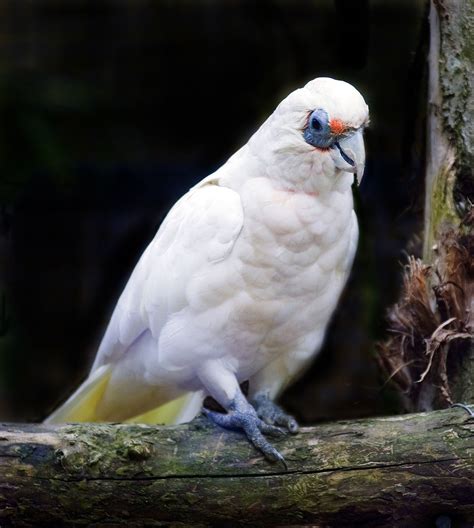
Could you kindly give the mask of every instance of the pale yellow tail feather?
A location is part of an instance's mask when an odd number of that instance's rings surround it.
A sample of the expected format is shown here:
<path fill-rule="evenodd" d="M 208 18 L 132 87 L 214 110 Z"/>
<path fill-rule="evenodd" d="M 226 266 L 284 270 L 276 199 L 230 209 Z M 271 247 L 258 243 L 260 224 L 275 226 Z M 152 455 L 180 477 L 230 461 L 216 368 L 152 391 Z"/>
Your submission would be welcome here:
<path fill-rule="evenodd" d="M 189 422 L 198 414 L 202 406 L 203 399 L 203 395 L 201 391 L 189 392 L 154 409 L 142 414 L 126 420 L 126 423 L 156 424 L 171 425 Z"/>
<path fill-rule="evenodd" d="M 44 423 L 87 422 L 101 421 L 98 417 L 96 411 L 98 405 L 102 399 L 110 379 L 112 371 L 111 365 L 103 365 L 95 370 L 71 396 L 67 401 L 46 419 Z M 144 413 L 128 419 L 124 423 L 163 424 L 168 425 L 189 422 L 200 412 L 203 400 L 203 395 L 201 391 L 189 392 L 177 398 Z"/>
<path fill-rule="evenodd" d="M 110 378 L 112 368 L 110 365 L 103 365 L 94 371 L 69 398 L 66 402 L 50 415 L 45 421 L 45 423 L 84 422 L 91 422 L 96 421 L 95 414 L 96 407 L 102 398 Z"/>

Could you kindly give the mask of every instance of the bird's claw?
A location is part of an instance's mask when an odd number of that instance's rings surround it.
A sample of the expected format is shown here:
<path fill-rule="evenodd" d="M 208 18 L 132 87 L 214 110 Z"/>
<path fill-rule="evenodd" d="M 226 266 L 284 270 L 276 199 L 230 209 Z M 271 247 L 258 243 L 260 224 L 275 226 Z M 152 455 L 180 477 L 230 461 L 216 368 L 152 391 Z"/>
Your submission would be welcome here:
<path fill-rule="evenodd" d="M 456 407 L 462 408 L 463 409 L 469 414 L 469 418 L 470 420 L 474 419 L 474 413 L 472 409 L 466 404 L 462 403 L 456 403 L 451 405 L 451 408 Z"/>
<path fill-rule="evenodd" d="M 295 434 L 299 431 L 299 426 L 297 422 L 294 418 L 283 411 L 283 409 L 271 400 L 266 393 L 258 393 L 252 401 L 252 403 L 257 413 L 258 417 L 262 419 L 265 423 L 273 425 L 274 424 L 285 427 L 290 433 Z"/>
<path fill-rule="evenodd" d="M 267 459 L 273 462 L 280 462 L 287 470 L 287 466 L 283 456 L 265 439 L 264 434 L 269 436 L 280 437 L 286 434 L 283 429 L 267 423 L 259 418 L 254 408 L 242 397 L 245 401 L 245 405 L 241 401 L 227 412 L 226 414 L 203 408 L 204 414 L 211 420 L 218 425 L 228 429 L 243 430 L 251 443 L 264 454 Z"/>

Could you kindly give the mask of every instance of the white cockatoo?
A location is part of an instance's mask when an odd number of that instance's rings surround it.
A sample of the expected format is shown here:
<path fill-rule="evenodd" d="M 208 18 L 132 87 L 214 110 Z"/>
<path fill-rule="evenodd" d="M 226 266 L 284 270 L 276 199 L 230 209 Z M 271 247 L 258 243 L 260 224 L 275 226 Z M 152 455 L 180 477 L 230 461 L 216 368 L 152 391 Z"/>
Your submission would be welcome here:
<path fill-rule="evenodd" d="M 368 108 L 361 94 L 351 84 L 329 78 L 317 78 L 287 96 L 244 146 L 221 167 L 192 188 L 172 208 L 136 266 L 114 310 L 88 378 L 64 404 L 48 418 L 49 422 L 80 421 L 126 421 L 180 423 L 192 420 L 201 410 L 204 398 L 211 395 L 227 413 L 204 409 L 205 414 L 220 426 L 243 430 L 251 442 L 271 460 L 283 460 L 278 451 L 263 436 L 283 431 L 278 425 L 296 433 L 296 421 L 273 402 L 285 386 L 308 365 L 320 348 L 327 328 L 351 268 L 359 236 L 351 188 L 355 172 L 361 179 L 365 160 L 363 131 L 368 122 Z M 249 380 L 249 394 L 245 397 L 239 384 Z"/>

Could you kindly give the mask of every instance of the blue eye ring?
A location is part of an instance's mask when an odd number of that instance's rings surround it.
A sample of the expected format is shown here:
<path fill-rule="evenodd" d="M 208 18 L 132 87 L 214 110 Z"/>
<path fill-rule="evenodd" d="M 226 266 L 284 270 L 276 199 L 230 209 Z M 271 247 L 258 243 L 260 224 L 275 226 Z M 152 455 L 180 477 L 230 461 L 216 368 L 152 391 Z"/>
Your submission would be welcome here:
<path fill-rule="evenodd" d="M 306 127 L 303 131 L 303 137 L 306 142 L 312 146 L 317 148 L 324 149 L 330 148 L 334 143 L 334 138 L 329 123 L 329 117 L 326 111 L 322 109 L 316 109 L 309 114 Z"/>

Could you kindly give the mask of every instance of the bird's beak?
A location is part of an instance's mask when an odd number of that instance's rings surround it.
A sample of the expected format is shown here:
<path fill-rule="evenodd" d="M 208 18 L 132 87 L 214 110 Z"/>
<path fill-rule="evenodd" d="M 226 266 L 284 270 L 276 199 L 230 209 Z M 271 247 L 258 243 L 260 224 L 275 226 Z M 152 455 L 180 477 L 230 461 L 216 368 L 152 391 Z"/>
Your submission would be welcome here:
<path fill-rule="evenodd" d="M 358 129 L 355 133 L 348 137 L 335 142 L 332 153 L 332 157 L 337 168 L 346 172 L 351 172 L 356 174 L 359 182 L 361 181 L 364 172 L 365 162 L 365 152 L 362 129 Z"/>

